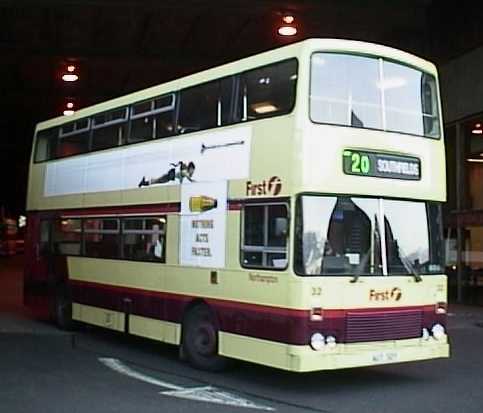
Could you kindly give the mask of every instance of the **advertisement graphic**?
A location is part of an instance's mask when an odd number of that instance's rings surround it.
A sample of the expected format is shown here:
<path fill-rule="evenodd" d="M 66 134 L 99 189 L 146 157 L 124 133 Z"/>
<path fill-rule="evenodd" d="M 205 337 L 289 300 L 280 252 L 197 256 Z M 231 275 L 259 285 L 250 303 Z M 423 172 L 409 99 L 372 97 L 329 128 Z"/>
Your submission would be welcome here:
<path fill-rule="evenodd" d="M 130 145 L 109 151 L 103 151 L 49 162 L 46 166 L 44 197 L 132 189 L 144 190 L 153 186 L 181 185 L 199 182 L 209 182 L 234 179 L 246 179 L 249 175 L 251 136 L 251 126 L 244 126 L 222 131 L 212 131 L 191 136 L 180 136 L 153 141 L 146 144 Z"/>
<path fill-rule="evenodd" d="M 225 266 L 226 224 L 227 198 L 227 181 L 206 183 L 195 183 L 188 185 L 183 185 L 181 189 L 180 252 L 180 265 L 215 268 L 221 268 Z"/>

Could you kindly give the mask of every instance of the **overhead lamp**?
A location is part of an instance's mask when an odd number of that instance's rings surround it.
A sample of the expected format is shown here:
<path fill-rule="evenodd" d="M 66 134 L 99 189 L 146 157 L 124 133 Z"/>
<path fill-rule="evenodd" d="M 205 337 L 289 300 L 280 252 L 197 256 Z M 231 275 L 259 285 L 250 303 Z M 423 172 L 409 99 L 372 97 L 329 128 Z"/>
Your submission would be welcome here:
<path fill-rule="evenodd" d="M 295 20 L 294 16 L 290 15 L 284 15 L 282 19 L 283 22 L 287 24 L 292 24 L 294 21 Z"/>
<path fill-rule="evenodd" d="M 472 130 L 472 134 L 479 135 L 483 135 L 482 123 L 476 123 L 473 128 Z"/>
<path fill-rule="evenodd" d="M 74 102 L 71 100 L 67 100 L 65 107 L 63 111 L 63 115 L 68 116 L 70 116 L 74 114 L 75 112 L 74 108 L 75 108 Z"/>
<path fill-rule="evenodd" d="M 73 82 L 78 81 L 79 77 L 77 73 L 77 67 L 73 64 L 68 64 L 65 68 L 64 72 L 62 75 L 62 80 L 66 82 Z"/>
<path fill-rule="evenodd" d="M 290 14 L 287 14 L 282 16 L 282 25 L 278 27 L 277 31 L 279 35 L 284 36 L 293 36 L 297 34 L 297 28 L 294 24 L 295 20 L 294 16 Z"/>

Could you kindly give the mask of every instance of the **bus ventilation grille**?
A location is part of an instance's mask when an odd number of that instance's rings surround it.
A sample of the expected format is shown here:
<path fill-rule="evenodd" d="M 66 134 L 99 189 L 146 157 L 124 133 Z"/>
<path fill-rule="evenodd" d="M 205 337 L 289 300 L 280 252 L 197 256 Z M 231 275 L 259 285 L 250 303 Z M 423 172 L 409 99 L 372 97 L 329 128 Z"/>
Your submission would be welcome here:
<path fill-rule="evenodd" d="M 418 310 L 391 310 L 391 311 L 357 312 L 347 312 L 346 317 L 346 343 L 357 342 L 364 342 L 403 339 L 420 337 L 422 326 L 422 311 Z"/>

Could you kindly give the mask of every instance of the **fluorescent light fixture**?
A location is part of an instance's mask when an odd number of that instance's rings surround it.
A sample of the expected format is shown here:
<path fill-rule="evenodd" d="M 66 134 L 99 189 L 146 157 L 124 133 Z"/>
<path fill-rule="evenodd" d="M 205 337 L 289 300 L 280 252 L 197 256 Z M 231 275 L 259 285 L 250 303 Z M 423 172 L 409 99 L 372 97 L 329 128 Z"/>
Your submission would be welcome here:
<path fill-rule="evenodd" d="M 478 135 L 482 135 L 483 134 L 483 130 L 481 129 L 473 129 L 472 132 L 472 134 Z"/>
<path fill-rule="evenodd" d="M 468 162 L 477 163 L 483 163 L 483 159 L 479 159 L 469 158 L 467 160 Z"/>
<path fill-rule="evenodd" d="M 264 114 L 273 112 L 278 110 L 278 107 L 268 102 L 261 102 L 263 103 L 259 103 L 251 105 L 251 107 L 256 113 L 260 114 Z"/>
<path fill-rule="evenodd" d="M 293 36 L 297 34 L 297 28 L 293 26 L 282 26 L 278 28 L 278 34 L 282 36 Z"/>
<path fill-rule="evenodd" d="M 70 116 L 74 114 L 75 112 L 75 111 L 71 109 L 67 109 L 63 111 L 63 115 L 68 116 Z"/>
<path fill-rule="evenodd" d="M 78 80 L 78 75 L 69 73 L 71 74 L 63 74 L 62 76 L 62 80 L 68 82 L 73 82 Z"/>

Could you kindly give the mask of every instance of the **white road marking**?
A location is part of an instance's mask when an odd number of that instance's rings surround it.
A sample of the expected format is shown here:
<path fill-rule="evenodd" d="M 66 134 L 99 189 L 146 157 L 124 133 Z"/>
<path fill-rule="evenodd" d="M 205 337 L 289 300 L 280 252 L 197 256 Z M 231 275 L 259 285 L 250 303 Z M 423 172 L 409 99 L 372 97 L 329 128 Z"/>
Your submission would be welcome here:
<path fill-rule="evenodd" d="M 138 372 L 123 364 L 120 360 L 113 358 L 99 358 L 98 360 L 107 367 L 119 373 L 156 386 L 167 388 L 170 390 L 159 392 L 163 395 L 193 400 L 234 406 L 269 411 L 275 411 L 272 407 L 256 404 L 246 399 L 241 398 L 211 386 L 198 387 L 192 388 L 186 388 L 162 381 L 148 375 Z"/>
<path fill-rule="evenodd" d="M 119 373 L 136 379 L 144 382 L 176 391 L 185 390 L 185 388 L 169 383 L 161 381 L 150 376 L 137 372 L 126 366 L 117 359 L 111 358 L 99 358 L 98 360 L 103 364 L 115 371 Z"/>

